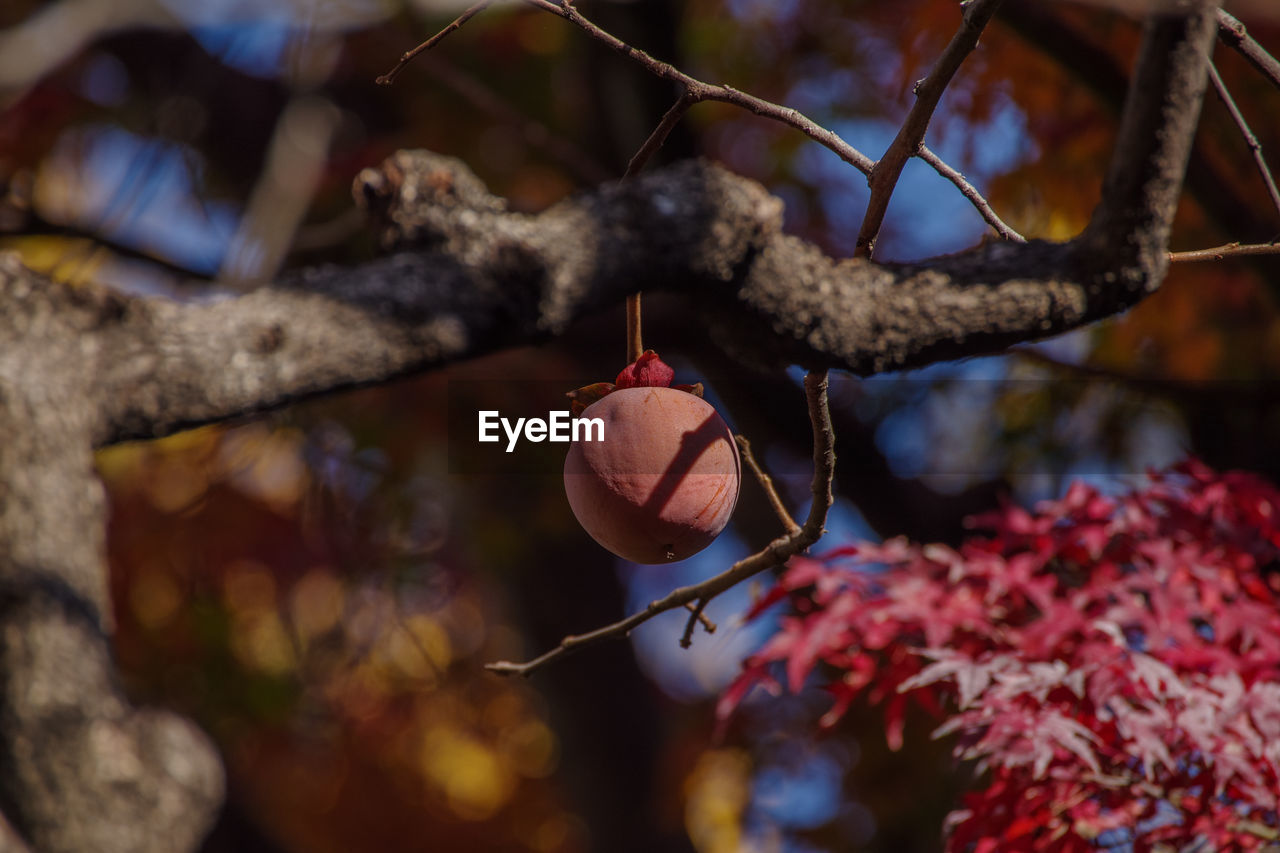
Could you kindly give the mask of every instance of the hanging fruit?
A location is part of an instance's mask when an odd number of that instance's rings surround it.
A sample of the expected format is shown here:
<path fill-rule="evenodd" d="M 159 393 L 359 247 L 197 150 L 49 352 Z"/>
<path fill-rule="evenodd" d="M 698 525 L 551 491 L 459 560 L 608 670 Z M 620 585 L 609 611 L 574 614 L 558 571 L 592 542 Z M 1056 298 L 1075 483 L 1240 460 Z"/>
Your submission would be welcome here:
<path fill-rule="evenodd" d="M 707 547 L 727 525 L 738 499 L 741 467 L 737 447 L 728 426 L 711 405 L 702 399 L 702 385 L 670 387 L 674 372 L 652 351 L 647 351 L 620 373 L 614 384 L 598 383 L 570 393 L 575 416 L 602 420 L 603 441 L 575 441 L 568 450 L 564 471 L 565 490 L 571 507 L 580 524 L 599 544 L 622 558 L 641 564 L 658 564 L 684 559 Z"/>

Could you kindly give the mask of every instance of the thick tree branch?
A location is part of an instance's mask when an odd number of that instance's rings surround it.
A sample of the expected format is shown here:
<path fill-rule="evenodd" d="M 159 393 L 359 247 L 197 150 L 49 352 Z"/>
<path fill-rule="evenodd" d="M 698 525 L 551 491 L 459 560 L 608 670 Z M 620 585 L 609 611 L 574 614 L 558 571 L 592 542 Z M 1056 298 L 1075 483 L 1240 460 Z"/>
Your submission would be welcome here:
<path fill-rule="evenodd" d="M 699 297 L 723 331 L 751 341 L 758 358 L 871 373 L 997 350 L 1016 342 L 1054 334 L 1123 310 L 1157 287 L 1168 260 L 1164 245 L 1204 84 L 1206 53 L 1203 12 L 1195 30 L 1180 19 L 1160 19 L 1144 51 L 1107 193 L 1083 242 L 995 244 L 919 266 L 883 266 L 860 260 L 835 262 L 804 242 L 780 233 L 780 204 L 758 186 L 705 164 L 687 164 L 567 201 L 536 217 L 508 213 L 461 164 L 438 157 L 403 154 L 362 179 L 359 192 L 382 222 L 385 246 L 416 248 L 355 269 L 317 269 L 236 300 L 196 306 L 116 297 L 118 320 L 105 332 L 97 443 L 164 434 L 186 426 L 248 414 L 318 393 L 370 383 L 562 332 L 578 317 L 641 289 L 673 288 Z"/>
<path fill-rule="evenodd" d="M 1104 253 L 1115 250 L 1132 252 L 1139 263 L 1120 272 L 1119 285 L 1131 291 L 1159 286 L 1168 263 L 1165 252 L 1203 99 L 1212 44 L 1217 29 L 1215 8 L 1201 2 L 1190 15 L 1155 14 L 1144 25 L 1142 52 L 1123 109 L 1119 136 L 1103 189 L 1103 198 L 1082 238 L 1085 246 Z"/>
<path fill-rule="evenodd" d="M 35 278 L 9 254 L 0 256 L 0 516 L 0 810 L 31 848 L 42 851 L 166 851 L 192 849 L 205 834 L 222 799 L 222 771 L 214 749 L 193 725 L 171 714 L 130 707 L 117 683 L 104 629 L 110 613 L 104 569 L 105 500 L 93 467 L 91 436 L 98 411 L 93 404 L 92 372 L 85 369 L 99 355 L 97 336 L 115 304 L 92 291 L 54 286 Z"/>
<path fill-rule="evenodd" d="M 312 395 L 375 382 L 563 332 L 575 319 L 640 289 L 677 289 L 702 299 L 719 329 L 753 339 L 757 357 L 818 367 L 841 367 L 862 375 L 990 351 L 1020 341 L 1060 332 L 1125 309 L 1147 291 L 1116 292 L 1105 285 L 1134 259 L 1126 253 L 1095 254 L 1082 261 L 1071 244 L 994 244 L 922 266 L 880 266 L 867 261 L 832 261 L 808 243 L 779 233 L 780 204 L 758 186 L 707 164 L 690 163 L 564 203 L 535 218 L 504 212 L 491 197 L 460 189 L 475 179 L 444 157 L 401 154 L 390 170 L 415 174 L 403 191 L 417 199 L 412 213 L 400 212 L 399 232 L 436 243 L 431 251 L 402 252 L 355 269 L 321 268 L 237 299 L 197 305 L 108 296 L 112 319 L 98 336 L 102 350 L 96 395 L 103 410 L 94 435 L 97 444 L 161 435 L 196 424 L 238 417 Z"/>
<path fill-rule="evenodd" d="M 861 375 L 994 351 L 1017 342 L 1055 334 L 1124 310 L 1157 287 L 1167 261 L 1165 245 L 1178 187 L 1178 148 L 1184 159 L 1205 83 L 1204 45 L 1182 50 L 1182 40 L 1154 41 L 1143 54 L 1144 85 L 1137 88 L 1114 170 L 1124 178 L 1111 186 L 1090 232 L 1073 243 L 992 244 L 922 265 L 880 265 L 861 259 L 834 261 L 803 241 L 780 233 L 781 204 L 756 184 L 704 163 L 687 163 L 566 201 L 537 216 L 509 213 L 459 161 L 406 151 L 358 180 L 358 193 L 378 222 L 385 247 L 406 250 L 355 269 L 321 268 L 234 300 L 196 306 L 113 296 L 117 318 L 102 334 L 98 444 L 163 434 L 192 425 L 244 415 L 312 395 L 372 383 L 563 332 L 576 318 L 642 289 L 678 290 L 697 298 L 719 330 L 750 342 L 753 356 L 776 363 L 843 368 Z"/>

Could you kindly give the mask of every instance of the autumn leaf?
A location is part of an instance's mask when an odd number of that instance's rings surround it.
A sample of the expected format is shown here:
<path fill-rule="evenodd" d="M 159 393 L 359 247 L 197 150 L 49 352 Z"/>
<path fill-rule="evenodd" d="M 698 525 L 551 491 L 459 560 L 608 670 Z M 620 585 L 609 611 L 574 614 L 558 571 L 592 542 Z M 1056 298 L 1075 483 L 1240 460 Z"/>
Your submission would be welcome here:
<path fill-rule="evenodd" d="M 1059 850 L 1092 850 L 1107 829 L 1141 826 L 1133 840 L 1143 850 L 1158 842 L 1181 848 L 1211 836 L 1218 849 L 1252 849 L 1257 835 L 1246 824 L 1276 830 L 1280 755 L 1280 596 L 1262 573 L 1279 558 L 1274 507 L 1280 493 L 1254 475 L 1217 472 L 1193 460 L 1152 476 L 1148 488 L 1112 498 L 1078 482 L 1059 500 L 1041 502 L 1032 513 L 1013 506 L 978 519 L 993 535 L 971 538 L 957 549 L 893 539 L 795 559 L 750 615 L 789 600 L 794 614 L 782 617 L 777 633 L 750 659 L 716 710 L 724 719 L 755 684 L 798 691 L 818 680 L 832 700 L 820 724 L 832 727 L 858 699 L 881 705 L 886 739 L 894 749 L 902 744 L 909 701 L 940 721 L 933 736 L 952 739 L 955 756 L 992 771 L 949 820 L 948 850 L 1024 850 L 1030 836 L 1043 832 L 1060 840 Z M 1197 789 L 1214 796 L 1186 797 Z"/>

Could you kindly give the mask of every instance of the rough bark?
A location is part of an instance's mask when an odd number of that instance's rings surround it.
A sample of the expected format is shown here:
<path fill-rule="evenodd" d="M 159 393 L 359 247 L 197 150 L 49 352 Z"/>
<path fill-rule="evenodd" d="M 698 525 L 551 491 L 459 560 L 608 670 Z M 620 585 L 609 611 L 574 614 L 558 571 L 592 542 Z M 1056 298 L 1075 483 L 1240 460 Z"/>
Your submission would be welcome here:
<path fill-rule="evenodd" d="M 103 567 L 105 499 L 93 468 L 92 438 L 98 411 L 86 402 L 94 397 L 92 363 L 99 359 L 100 333 L 113 316 L 114 302 L 97 294 L 48 285 L 7 256 L 0 258 L 0 526 L 0 806 L 17 833 L 39 851 L 151 851 L 192 849 L 208 830 L 221 798 L 222 770 L 211 744 L 191 723 L 167 712 L 130 707 L 116 679 L 105 634 L 110 610 Z"/>
<path fill-rule="evenodd" d="M 0 809 L 27 846 L 42 851 L 177 851 L 197 845 L 221 800 L 222 772 L 213 748 L 192 725 L 164 712 L 133 708 L 121 694 L 110 659 L 107 593 L 103 569 L 104 497 L 93 470 L 92 448 L 248 414 L 562 333 L 578 318 L 639 289 L 679 291 L 697 301 L 717 330 L 764 362 L 848 369 L 862 375 L 980 353 L 1067 330 L 1123 310 L 1156 289 L 1164 272 L 1167 236 L 1202 95 L 1214 15 L 1198 8 L 1185 16 L 1159 16 L 1150 23 L 1105 196 L 1088 232 L 1070 243 L 989 244 L 968 252 L 909 267 L 834 259 L 780 230 L 781 204 L 757 185 L 706 163 L 687 163 L 567 201 L 535 217 L 510 212 L 459 162 L 424 152 L 402 153 L 357 182 L 358 195 L 379 223 L 389 256 L 357 267 L 311 269 L 246 295 L 198 304 L 179 304 L 55 284 L 0 255 Z"/>

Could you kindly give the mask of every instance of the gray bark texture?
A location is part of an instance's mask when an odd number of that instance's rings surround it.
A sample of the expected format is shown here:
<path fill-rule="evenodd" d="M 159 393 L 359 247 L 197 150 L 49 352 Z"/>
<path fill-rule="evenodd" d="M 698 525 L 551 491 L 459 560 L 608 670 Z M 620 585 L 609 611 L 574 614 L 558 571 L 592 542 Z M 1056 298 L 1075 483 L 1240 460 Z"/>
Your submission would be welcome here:
<path fill-rule="evenodd" d="M 1165 272 L 1168 234 L 1199 112 L 1215 18 L 1198 7 L 1186 14 L 1151 19 L 1102 200 L 1087 232 L 1067 243 L 991 244 L 915 266 L 833 259 L 780 229 L 782 204 L 758 185 L 705 162 L 689 162 L 567 200 L 536 216 L 509 212 L 460 161 L 426 152 L 402 152 L 358 177 L 355 190 L 389 254 L 361 266 L 310 268 L 244 295 L 212 302 L 182 304 L 54 283 L 0 255 L 0 813 L 0 849 L 51 851 L 181 851 L 196 848 L 221 807 L 224 777 L 214 747 L 194 725 L 167 712 L 133 707 L 121 692 L 112 663 L 104 554 L 105 500 L 93 466 L 93 449 L 276 408 L 296 400 L 387 380 L 495 350 L 561 335 L 579 318 L 641 289 L 684 293 L 727 348 L 780 369 L 790 363 L 869 374 L 984 353 L 1068 330 L 1124 310 L 1157 288 Z"/>

